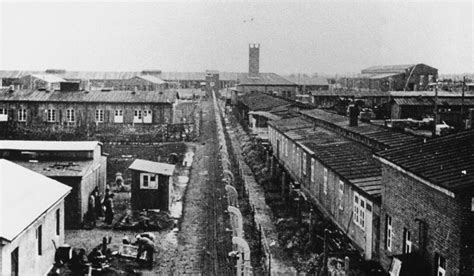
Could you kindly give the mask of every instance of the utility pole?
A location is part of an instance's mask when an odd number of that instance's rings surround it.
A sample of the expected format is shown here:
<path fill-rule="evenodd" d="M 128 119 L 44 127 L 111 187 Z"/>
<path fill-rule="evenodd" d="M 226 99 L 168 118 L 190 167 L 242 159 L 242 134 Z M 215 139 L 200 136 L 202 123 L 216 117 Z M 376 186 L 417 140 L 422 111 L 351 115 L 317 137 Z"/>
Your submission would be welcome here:
<path fill-rule="evenodd" d="M 435 86 L 435 90 L 434 107 L 433 114 L 434 119 L 434 123 L 432 137 L 436 137 L 437 133 L 436 134 L 437 119 L 438 111 L 437 113 L 438 104 L 437 106 L 438 96 L 438 83 L 436 82 Z"/>
<path fill-rule="evenodd" d="M 464 110 L 464 104 L 465 90 L 465 86 L 466 78 L 467 77 L 463 76 L 462 85 L 462 89 L 461 104 L 459 120 L 459 128 L 460 130 L 464 130 L 463 120 Z"/>

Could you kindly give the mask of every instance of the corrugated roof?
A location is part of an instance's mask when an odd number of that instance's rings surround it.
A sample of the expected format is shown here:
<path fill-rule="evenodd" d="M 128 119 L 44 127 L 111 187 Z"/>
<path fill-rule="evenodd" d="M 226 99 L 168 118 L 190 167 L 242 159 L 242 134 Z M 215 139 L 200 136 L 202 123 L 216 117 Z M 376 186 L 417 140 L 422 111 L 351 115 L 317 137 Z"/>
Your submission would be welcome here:
<path fill-rule="evenodd" d="M 135 159 L 133 163 L 129 166 L 129 169 L 148 172 L 165 175 L 171 176 L 174 173 L 175 165 L 164 163 L 155 162 L 147 160 L 139 159 Z"/>
<path fill-rule="evenodd" d="M 435 185 L 445 188 L 455 193 L 474 188 L 474 130 L 468 131 L 429 140 L 424 143 L 422 142 L 403 146 L 375 153 L 379 156 L 424 179 Z"/>
<path fill-rule="evenodd" d="M 274 73 L 260 73 L 255 77 L 253 77 L 248 74 L 243 75 L 241 79 L 239 79 L 239 85 L 279 85 L 292 86 L 296 86 L 296 84 Z"/>
<path fill-rule="evenodd" d="M 85 91 L 69 92 L 64 92 L 58 91 L 50 92 L 25 90 L 11 92 L 5 91 L 0 92 L 0 101 L 21 101 L 44 102 L 85 102 L 108 103 L 174 103 L 176 99 L 176 92 L 171 90 L 161 93 L 154 91 L 138 91 L 134 94 L 130 91 L 113 91 L 107 92 L 95 91 L 83 92 Z"/>
<path fill-rule="evenodd" d="M 310 93 L 314 96 L 318 96 L 339 97 L 353 97 L 357 98 L 368 97 L 389 97 L 390 93 L 385 91 L 377 90 L 359 90 L 361 91 L 353 90 L 324 90 L 320 91 L 313 91 Z"/>
<path fill-rule="evenodd" d="M 370 73 L 402 73 L 408 70 L 417 65 L 418 64 L 405 64 L 403 65 L 390 65 L 374 66 L 361 70 L 361 73 L 365 74 Z"/>
<path fill-rule="evenodd" d="M 71 188 L 57 181 L 13 163 L 4 159 L 0 159 L 0 196 L 1 212 L 0 216 L 1 220 L 0 225 L 0 237 L 8 241 L 12 241 L 47 210 L 70 192 Z"/>
<path fill-rule="evenodd" d="M 250 111 L 265 110 L 270 110 L 273 108 L 281 106 L 286 106 L 291 104 L 291 102 L 268 94 L 257 92 L 253 92 L 255 93 L 250 93 L 242 95 L 239 99 L 242 104 L 248 107 Z"/>
<path fill-rule="evenodd" d="M 15 150 L 38 151 L 92 151 L 101 143 L 97 141 L 44 141 L 22 140 L 0 140 L 0 150 Z"/>
<path fill-rule="evenodd" d="M 140 75 L 133 78 L 139 78 L 145 80 L 154 84 L 162 84 L 167 83 L 158 77 L 153 75 Z"/>
<path fill-rule="evenodd" d="M 53 74 L 31 74 L 24 77 L 32 76 L 31 77 L 50 83 L 55 83 L 66 82 L 66 80 L 57 76 Z"/>
<path fill-rule="evenodd" d="M 310 110 L 301 110 L 300 113 L 317 120 L 321 121 L 338 128 L 351 132 L 376 143 L 385 148 L 393 147 L 419 140 L 414 136 L 394 131 L 394 130 L 380 126 L 359 122 L 357 126 L 349 126 L 349 118 L 347 117 L 332 113 L 327 112 L 320 109 L 314 109 Z"/>
<path fill-rule="evenodd" d="M 381 74 L 376 74 L 369 76 L 369 79 L 382 79 L 395 76 L 401 74 L 399 73 L 385 73 Z"/>

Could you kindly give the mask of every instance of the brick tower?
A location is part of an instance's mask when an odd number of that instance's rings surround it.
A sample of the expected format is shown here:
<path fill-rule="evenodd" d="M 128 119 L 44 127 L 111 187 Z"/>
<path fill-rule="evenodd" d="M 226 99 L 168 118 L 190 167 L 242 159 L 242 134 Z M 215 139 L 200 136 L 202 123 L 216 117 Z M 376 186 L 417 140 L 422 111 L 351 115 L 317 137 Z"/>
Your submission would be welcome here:
<path fill-rule="evenodd" d="M 250 44 L 249 47 L 249 76 L 252 77 L 257 77 L 259 73 L 259 56 L 260 44 L 255 44 Z"/>

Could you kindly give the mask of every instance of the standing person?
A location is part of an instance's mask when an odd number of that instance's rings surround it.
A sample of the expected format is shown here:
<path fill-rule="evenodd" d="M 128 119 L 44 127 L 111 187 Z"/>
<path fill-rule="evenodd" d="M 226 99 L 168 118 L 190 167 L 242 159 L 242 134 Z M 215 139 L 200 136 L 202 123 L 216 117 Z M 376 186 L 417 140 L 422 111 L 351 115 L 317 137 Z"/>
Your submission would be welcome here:
<path fill-rule="evenodd" d="M 98 187 L 96 187 L 93 192 L 95 200 L 95 212 L 96 218 L 103 217 L 103 213 L 101 197 L 99 191 Z"/>
<path fill-rule="evenodd" d="M 113 207 L 114 209 L 113 201 L 114 195 L 112 192 L 105 200 L 104 204 L 105 206 L 105 223 L 110 224 L 108 225 L 112 224 L 114 215 L 114 212 Z"/>
<path fill-rule="evenodd" d="M 94 190 L 90 195 L 88 201 L 88 212 L 87 210 L 89 220 L 93 227 L 94 226 L 95 228 L 96 224 L 95 207 L 95 201 Z"/>

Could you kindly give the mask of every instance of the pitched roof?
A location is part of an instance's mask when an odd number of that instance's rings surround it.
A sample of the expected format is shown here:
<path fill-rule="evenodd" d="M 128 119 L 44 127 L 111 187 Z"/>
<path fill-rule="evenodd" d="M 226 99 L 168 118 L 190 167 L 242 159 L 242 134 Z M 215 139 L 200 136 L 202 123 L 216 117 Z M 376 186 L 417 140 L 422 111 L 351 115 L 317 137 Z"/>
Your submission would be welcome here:
<path fill-rule="evenodd" d="M 47 210 L 63 198 L 70 192 L 71 188 L 52 179 L 38 173 L 34 172 L 14 163 L 0 158 L 0 201 L 1 207 L 0 220 L 0 237 L 8 241 L 12 241 Z"/>
<path fill-rule="evenodd" d="M 418 140 L 418 138 L 414 136 L 394 131 L 394 130 L 380 126 L 374 125 L 367 123 L 359 122 L 357 126 L 349 126 L 349 117 L 327 112 L 320 109 L 313 109 L 311 110 L 301 110 L 300 113 L 315 120 L 339 129 L 347 131 L 362 138 L 376 143 L 383 148 L 391 148 Z"/>
<path fill-rule="evenodd" d="M 365 150 L 359 146 L 356 142 L 349 141 L 334 143 L 330 143 L 324 144 L 317 141 L 310 141 L 306 142 L 303 142 L 303 145 L 312 151 L 314 156 L 330 169 L 371 196 L 375 197 L 379 197 L 381 192 L 381 166 L 372 157 L 372 152 L 369 150 Z"/>
<path fill-rule="evenodd" d="M 285 132 L 291 130 L 303 128 L 308 128 L 313 126 L 313 124 L 307 120 L 306 120 L 300 116 L 296 116 L 298 117 L 286 118 L 288 119 L 283 119 L 276 121 L 269 121 L 268 124 L 279 130 L 281 132 Z"/>
<path fill-rule="evenodd" d="M 313 91 L 310 93 L 314 96 L 340 97 L 353 97 L 357 98 L 368 97 L 387 97 L 387 99 L 390 95 L 390 92 L 383 91 L 379 90 L 363 90 L 361 89 L 360 91 L 356 90 L 334 90 L 330 89 L 330 90 Z"/>
<path fill-rule="evenodd" d="M 455 193 L 474 188 L 474 130 L 468 131 L 437 138 L 422 142 L 407 145 L 375 153 L 375 155 L 387 160 L 416 175 L 434 184 L 449 190 Z"/>
<path fill-rule="evenodd" d="M 390 65 L 374 66 L 361 70 L 362 75 L 363 74 L 370 73 L 403 73 L 408 70 L 417 65 L 418 64 L 406 64 L 402 65 Z"/>
<path fill-rule="evenodd" d="M 250 93 L 242 95 L 239 100 L 242 104 L 248 107 L 250 111 L 265 110 L 269 110 L 276 107 L 282 106 L 286 106 L 292 104 L 291 102 L 271 95 L 259 92 L 253 92 L 255 93 Z"/>
<path fill-rule="evenodd" d="M 292 86 L 296 86 L 296 84 L 274 73 L 259 73 L 257 76 L 253 77 L 248 74 L 245 74 L 240 77 L 242 77 L 239 81 L 239 86 L 246 85 L 279 85 Z"/>
<path fill-rule="evenodd" d="M 44 141 L 22 140 L 0 140 L 0 150 L 14 150 L 37 151 L 92 151 L 101 143 L 97 141 Z"/>
<path fill-rule="evenodd" d="M 53 74 L 33 74 L 25 76 L 26 77 L 30 76 L 34 78 L 39 79 L 46 82 L 51 83 L 55 83 L 66 82 L 66 80 Z"/>
<path fill-rule="evenodd" d="M 20 101 L 43 102 L 80 102 L 113 103 L 174 103 L 176 99 L 176 92 L 170 90 L 162 93 L 154 91 L 138 91 L 134 94 L 130 91 L 113 91 L 107 92 L 95 91 L 83 92 L 85 91 L 69 92 L 56 91 L 52 92 L 25 90 L 12 92 L 4 91 L 0 92 L 0 101 Z"/>
<path fill-rule="evenodd" d="M 167 83 L 158 77 L 153 75 L 140 75 L 133 78 L 139 78 L 145 80 L 154 84 L 162 84 Z"/>
<path fill-rule="evenodd" d="M 171 176 L 174 173 L 175 165 L 164 163 L 155 162 L 147 160 L 139 159 L 135 159 L 133 163 L 129 166 L 129 169 L 148 172 L 165 175 Z"/>
<path fill-rule="evenodd" d="M 164 80 L 170 81 L 177 80 L 189 80 L 202 81 L 206 79 L 206 73 L 204 72 L 162 72 L 160 77 Z"/>

